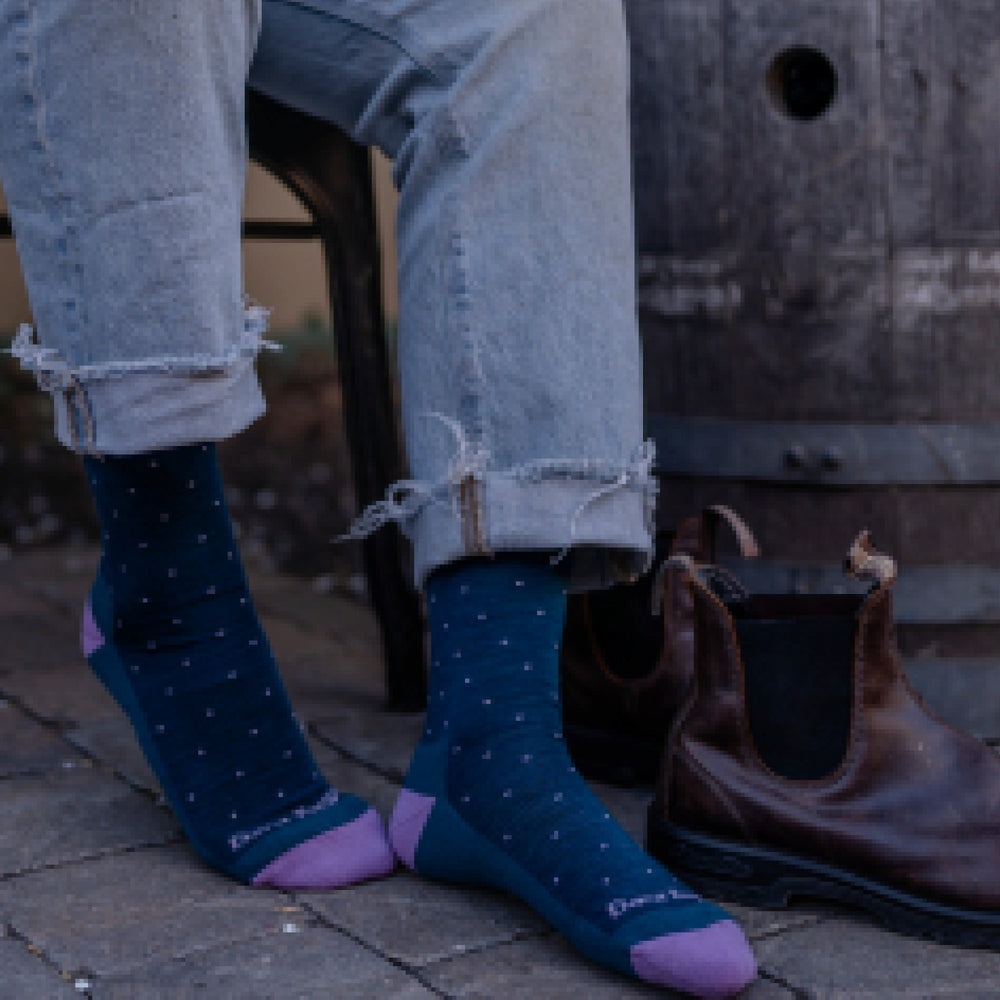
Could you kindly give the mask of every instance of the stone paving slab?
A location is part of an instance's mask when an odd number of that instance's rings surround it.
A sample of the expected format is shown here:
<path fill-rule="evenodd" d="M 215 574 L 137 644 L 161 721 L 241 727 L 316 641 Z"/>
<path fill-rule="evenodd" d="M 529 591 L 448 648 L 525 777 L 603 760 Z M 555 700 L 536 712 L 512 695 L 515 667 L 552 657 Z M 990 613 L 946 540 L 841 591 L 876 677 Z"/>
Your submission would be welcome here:
<path fill-rule="evenodd" d="M 323 717 L 310 717 L 310 729 L 329 744 L 342 749 L 358 760 L 397 780 L 403 779 L 415 746 L 423 727 L 423 715 L 408 713 L 390 713 L 381 711 L 379 700 L 361 694 L 345 693 L 338 705 L 328 707 Z"/>
<path fill-rule="evenodd" d="M 10 937 L 0 937 L 0 1000 L 67 1000 L 74 997 L 79 1000 L 80 993 L 41 957 L 29 950 L 29 946 Z"/>
<path fill-rule="evenodd" d="M 759 966 L 786 981 L 807 985 L 809 998 L 817 1000 L 870 1000 L 889 997 L 899 1000 L 926 1000 L 949 997 L 971 1000 L 995 1000 L 1000 994 L 1000 953 L 948 947 L 886 931 L 863 920 L 826 919 L 810 927 L 795 929 L 755 943 Z"/>
<path fill-rule="evenodd" d="M 750 940 L 754 941 L 778 935 L 790 930 L 811 927 L 823 921 L 823 915 L 798 905 L 778 910 L 768 910 L 756 909 L 722 900 L 714 900 L 727 911 L 740 923 Z"/>
<path fill-rule="evenodd" d="M 120 711 L 115 715 L 83 723 L 64 732 L 65 740 L 108 768 L 121 775 L 129 782 L 158 796 L 162 794 L 158 781 L 145 759 L 127 717 Z"/>
<path fill-rule="evenodd" d="M 435 883 L 403 870 L 389 878 L 339 892 L 299 894 L 297 898 L 334 925 L 370 943 L 381 952 L 414 968 L 426 965 L 493 945 L 547 932 L 548 925 L 514 898 L 496 892 Z"/>
<path fill-rule="evenodd" d="M 305 633 L 319 637 L 328 643 L 326 648 L 343 651 L 344 657 L 336 672 L 341 678 L 349 678 L 353 675 L 366 676 L 376 682 L 381 682 L 382 666 L 380 633 L 374 616 L 367 612 L 367 604 L 359 598 L 336 593 L 320 593 L 302 581 L 270 574 L 251 561 L 246 568 L 254 596 L 254 604 L 263 618 L 296 626 Z M 306 655 L 307 648 L 293 650 L 297 656 Z"/>
<path fill-rule="evenodd" d="M 4 644 L 4 661 L 0 670 L 0 677 L 9 674 L 14 664 L 34 669 L 49 670 L 56 666 L 75 661 L 79 656 L 78 630 L 72 622 L 60 612 L 54 612 L 44 602 L 20 593 L 16 598 L 18 605 L 24 600 L 30 600 L 35 607 L 28 613 L 5 612 L 0 619 L 0 636 Z"/>
<path fill-rule="evenodd" d="M 185 845 L 173 845 L 143 849 L 41 871 L 0 882 L 0 908 L 5 920 L 60 968 L 73 972 L 88 971 L 99 977 L 135 972 L 154 963 L 200 953 L 209 947 L 280 934 L 285 923 L 308 926 L 308 916 L 285 893 L 244 887 L 202 865 Z"/>
<path fill-rule="evenodd" d="M 52 731 L 31 719 L 10 702 L 0 699 L 0 779 L 57 768 L 69 763 L 79 763 L 82 756 Z"/>
<path fill-rule="evenodd" d="M 331 929 L 309 927 L 292 934 L 284 933 L 210 948 L 178 960 L 157 963 L 131 973 L 98 979 L 91 994 L 95 1000 L 173 1000 L 190 997 L 204 997 L 210 1000 L 264 1000 L 330 1000 L 334 998 L 357 998 L 361 1000 L 428 1000 L 436 994 L 370 950 Z"/>
<path fill-rule="evenodd" d="M 37 776 L 11 777 L 0 782 L 0 877 L 46 866 L 54 866 L 116 850 L 164 842 L 178 836 L 178 828 L 168 812 L 111 775 L 84 764 Z M 0 911 L 10 895 L 10 887 L 20 882 L 0 882 Z"/>
<path fill-rule="evenodd" d="M 7 649 L 6 668 L 0 671 L 0 692 L 27 708 L 41 719 L 57 727 L 71 728 L 82 722 L 120 717 L 120 710 L 110 695 L 92 672 L 80 653 L 75 637 L 70 644 L 61 643 L 58 634 L 40 632 L 37 636 L 19 632 L 13 649 Z M 39 653 L 36 660 L 29 647 L 32 642 L 37 643 Z M 42 657 L 49 646 L 51 650 L 48 661 Z"/>
<path fill-rule="evenodd" d="M 509 943 L 429 967 L 426 971 L 427 981 L 455 1000 L 582 1000 L 663 1000 L 680 994 L 647 985 L 587 963 L 554 932 L 547 936 Z M 799 1000 L 793 991 L 766 980 L 759 980 L 742 994 L 743 1000 Z"/>
<path fill-rule="evenodd" d="M 384 820 L 388 821 L 399 792 L 399 784 L 384 777 L 347 758 L 340 752 L 328 746 L 319 740 L 313 738 L 309 740 L 315 757 L 323 773 L 332 786 L 340 791 L 349 792 L 359 796 L 374 806 Z"/>
<path fill-rule="evenodd" d="M 292 696 L 314 705 L 335 704 L 341 690 L 364 693 L 380 704 L 384 699 L 384 690 L 378 646 L 367 649 L 367 655 L 361 656 L 353 649 L 358 643 L 345 644 L 272 616 L 262 615 L 261 619 L 286 686 Z M 357 616 L 359 610 L 355 605 L 350 611 Z"/>

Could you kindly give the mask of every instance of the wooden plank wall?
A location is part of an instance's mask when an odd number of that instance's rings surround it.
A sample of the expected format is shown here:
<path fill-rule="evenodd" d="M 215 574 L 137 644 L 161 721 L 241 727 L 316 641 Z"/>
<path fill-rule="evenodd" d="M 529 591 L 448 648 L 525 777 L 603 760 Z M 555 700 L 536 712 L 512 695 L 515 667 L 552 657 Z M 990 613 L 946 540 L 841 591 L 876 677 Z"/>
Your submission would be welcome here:
<path fill-rule="evenodd" d="M 906 428 L 919 440 L 924 425 L 959 425 L 958 439 L 994 432 L 1000 441 L 1000 4 L 985 0 L 626 0 L 633 55 L 633 125 L 639 252 L 639 294 L 649 422 L 718 417 L 734 442 L 741 422 L 776 421 L 774 452 L 757 475 L 713 480 L 672 473 L 669 454 L 660 456 L 664 478 L 660 520 L 668 524 L 706 501 L 731 501 L 749 514 L 773 557 L 834 565 L 852 532 L 867 524 L 906 566 L 973 567 L 977 588 L 990 579 L 991 629 L 1000 624 L 1000 488 L 994 468 L 955 448 L 926 482 L 897 487 L 867 483 L 859 458 L 867 445 L 866 426 Z M 779 55 L 804 46 L 824 55 L 836 74 L 837 92 L 827 111 L 807 121 L 789 114 L 768 80 Z M 810 452 L 801 466 L 782 462 L 803 422 L 819 426 L 844 459 L 822 468 Z M 948 470 L 965 461 L 961 484 L 949 482 Z"/>

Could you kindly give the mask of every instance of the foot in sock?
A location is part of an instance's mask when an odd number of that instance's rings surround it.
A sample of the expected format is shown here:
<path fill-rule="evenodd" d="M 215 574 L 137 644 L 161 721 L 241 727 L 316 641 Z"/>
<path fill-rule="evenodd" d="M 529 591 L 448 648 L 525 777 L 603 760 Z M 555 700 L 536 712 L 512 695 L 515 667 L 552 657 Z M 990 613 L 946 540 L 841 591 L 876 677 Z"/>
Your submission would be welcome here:
<path fill-rule="evenodd" d="M 332 888 L 388 873 L 395 863 L 380 817 L 361 799 L 332 790 L 321 776 L 292 711 L 265 638 L 252 607 L 224 502 L 214 446 L 206 443 L 130 457 L 89 458 L 84 461 L 101 521 L 103 548 L 99 573 L 84 611 L 81 639 L 88 661 L 131 720 L 143 750 L 192 845 L 211 865 L 250 884 L 303 889 Z"/>
<path fill-rule="evenodd" d="M 433 877 L 508 890 L 524 899 L 590 958 L 629 975 L 706 998 L 731 997 L 755 977 L 755 962 L 741 929 L 725 912 L 698 897 L 647 855 L 620 829 L 574 769 L 562 740 L 558 674 L 558 649 L 565 607 L 563 583 L 556 571 L 540 560 L 503 558 L 492 562 L 469 562 L 435 574 L 427 588 L 432 657 L 427 721 L 389 827 L 396 853 L 413 869 Z"/>

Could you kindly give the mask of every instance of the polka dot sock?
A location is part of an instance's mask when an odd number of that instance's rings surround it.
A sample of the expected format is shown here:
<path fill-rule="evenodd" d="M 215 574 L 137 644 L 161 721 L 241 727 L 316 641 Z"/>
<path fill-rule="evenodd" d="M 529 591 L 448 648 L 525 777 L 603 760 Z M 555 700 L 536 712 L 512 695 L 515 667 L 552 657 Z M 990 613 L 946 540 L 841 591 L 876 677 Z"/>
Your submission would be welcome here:
<path fill-rule="evenodd" d="M 80 640 L 90 664 L 130 718 L 144 752 L 191 843 L 207 862 L 245 882 L 287 888 L 329 888 L 384 874 L 395 864 L 380 818 L 363 800 L 332 790 L 321 775 L 295 719 L 267 643 L 253 609 L 225 505 L 214 446 L 206 443 L 127 457 L 87 458 L 85 464 L 102 528 L 103 551 L 97 578 L 84 611 Z"/>
<path fill-rule="evenodd" d="M 731 997 L 755 976 L 754 960 L 741 930 L 723 911 L 696 896 L 649 856 L 616 824 L 573 767 L 562 739 L 557 650 L 563 627 L 565 595 L 561 578 L 546 562 L 528 558 L 464 563 L 434 575 L 427 586 L 431 663 L 427 721 L 389 827 L 396 853 L 411 867 L 428 876 L 508 890 L 524 899 L 590 958 L 629 975 L 704 997 Z"/>

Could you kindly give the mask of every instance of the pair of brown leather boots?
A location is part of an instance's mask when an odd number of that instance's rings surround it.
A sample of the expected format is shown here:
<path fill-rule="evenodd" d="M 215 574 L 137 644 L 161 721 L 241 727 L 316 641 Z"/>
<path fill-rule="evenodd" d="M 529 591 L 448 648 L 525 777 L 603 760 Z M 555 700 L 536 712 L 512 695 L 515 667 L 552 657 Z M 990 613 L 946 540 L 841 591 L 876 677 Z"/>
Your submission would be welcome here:
<path fill-rule="evenodd" d="M 948 726 L 929 710 L 907 680 L 895 639 L 892 598 L 897 571 L 893 560 L 875 551 L 866 533 L 852 545 L 846 569 L 871 585 L 859 595 L 753 595 L 713 562 L 714 526 L 722 517 L 735 527 L 745 554 L 753 553 L 752 537 L 732 511 L 716 508 L 683 524 L 661 555 L 661 569 L 632 595 L 633 622 L 621 631 L 641 640 L 643 612 L 634 610 L 643 588 L 663 602 L 657 650 L 648 636 L 629 648 L 648 659 L 641 667 L 617 672 L 591 596 L 575 601 L 570 613 L 563 672 L 566 737 L 583 773 L 614 780 L 654 777 L 657 789 L 648 816 L 647 849 L 692 886 L 707 895 L 764 906 L 783 906 L 793 897 L 829 899 L 863 907 L 895 929 L 965 946 L 1000 946 L 1000 756 L 977 740 Z"/>

